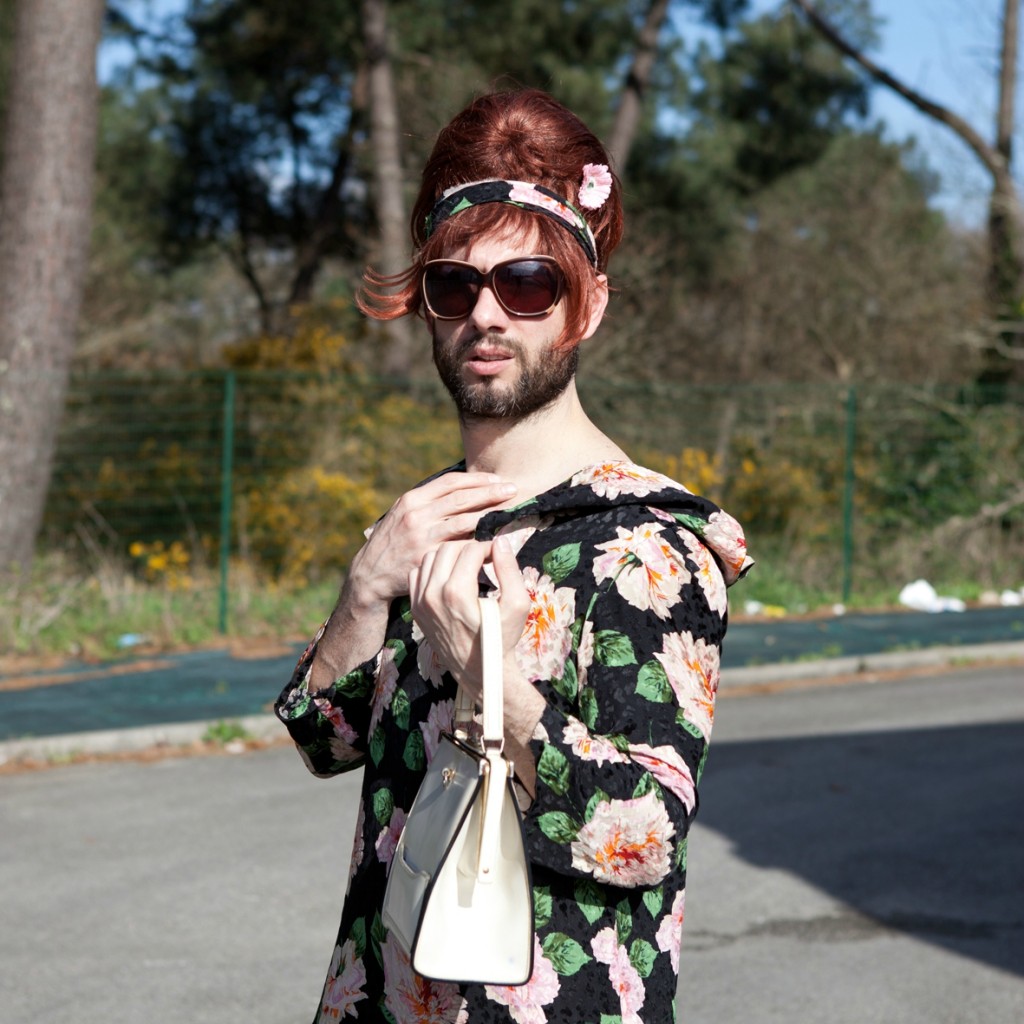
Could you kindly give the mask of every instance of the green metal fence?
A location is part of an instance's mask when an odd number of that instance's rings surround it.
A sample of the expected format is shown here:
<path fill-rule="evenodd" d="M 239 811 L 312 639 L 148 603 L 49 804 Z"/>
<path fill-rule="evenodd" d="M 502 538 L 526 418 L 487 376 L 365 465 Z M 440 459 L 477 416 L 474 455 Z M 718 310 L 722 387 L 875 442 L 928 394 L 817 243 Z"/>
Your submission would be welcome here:
<path fill-rule="evenodd" d="M 300 581 L 340 571 L 361 540 L 361 530 L 408 485 L 461 455 L 449 403 L 433 381 L 396 385 L 364 378 L 270 372 L 219 371 L 196 373 L 96 373 L 72 377 L 44 521 L 43 545 L 52 548 L 102 547 L 139 571 L 172 583 L 175 560 L 219 578 L 219 623 L 227 629 L 234 564 L 243 563 L 270 578 Z M 866 584 L 969 573 L 981 586 L 1020 585 L 1024 569 L 1024 389 L 992 398 L 969 390 L 833 384 L 724 387 L 628 384 L 582 379 L 579 388 L 591 416 L 635 457 L 721 502 L 744 521 L 753 553 L 771 566 L 847 600 Z"/>

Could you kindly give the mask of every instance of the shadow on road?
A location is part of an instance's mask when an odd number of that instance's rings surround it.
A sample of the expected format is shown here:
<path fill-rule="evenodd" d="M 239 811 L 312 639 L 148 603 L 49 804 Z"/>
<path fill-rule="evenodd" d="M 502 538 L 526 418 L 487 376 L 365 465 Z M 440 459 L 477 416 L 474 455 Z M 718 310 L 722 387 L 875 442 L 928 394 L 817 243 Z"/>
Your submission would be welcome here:
<path fill-rule="evenodd" d="M 728 742 L 712 748 L 708 771 L 702 783 L 700 823 L 733 841 L 737 855 L 755 866 L 789 872 L 883 926 L 1019 975 L 1024 973 L 1024 775 L 1019 762 L 1024 745 L 1024 722 L 792 739 Z"/>

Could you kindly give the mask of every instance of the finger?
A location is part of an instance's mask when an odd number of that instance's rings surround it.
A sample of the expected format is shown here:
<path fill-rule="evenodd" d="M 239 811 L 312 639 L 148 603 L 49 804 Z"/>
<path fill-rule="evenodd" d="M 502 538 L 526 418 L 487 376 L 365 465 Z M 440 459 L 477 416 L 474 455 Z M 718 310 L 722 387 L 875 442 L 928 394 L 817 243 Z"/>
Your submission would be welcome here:
<path fill-rule="evenodd" d="M 491 559 L 499 593 L 498 599 L 503 615 L 503 620 L 514 622 L 520 633 L 530 609 L 530 598 L 513 548 L 508 536 L 498 536 L 491 546 Z"/>
<path fill-rule="evenodd" d="M 457 505 L 460 500 L 465 501 L 486 502 L 489 495 L 498 496 L 498 500 L 506 500 L 516 492 L 515 484 L 496 474 L 479 472 L 451 472 L 436 478 L 408 492 L 410 498 L 415 497 L 422 503 L 445 502 L 454 501 Z M 466 508 L 478 506 L 466 504 Z"/>

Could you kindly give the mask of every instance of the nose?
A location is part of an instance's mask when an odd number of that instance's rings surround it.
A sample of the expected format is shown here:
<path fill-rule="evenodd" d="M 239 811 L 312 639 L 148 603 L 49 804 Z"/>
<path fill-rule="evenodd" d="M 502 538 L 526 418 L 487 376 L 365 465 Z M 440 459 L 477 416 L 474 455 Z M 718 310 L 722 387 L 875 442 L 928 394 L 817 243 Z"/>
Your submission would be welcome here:
<path fill-rule="evenodd" d="M 499 329 L 507 326 L 509 321 L 509 315 L 497 299 L 492 286 L 488 284 L 482 284 L 478 293 L 475 305 L 469 317 L 476 326 L 484 330 L 490 330 Z"/>

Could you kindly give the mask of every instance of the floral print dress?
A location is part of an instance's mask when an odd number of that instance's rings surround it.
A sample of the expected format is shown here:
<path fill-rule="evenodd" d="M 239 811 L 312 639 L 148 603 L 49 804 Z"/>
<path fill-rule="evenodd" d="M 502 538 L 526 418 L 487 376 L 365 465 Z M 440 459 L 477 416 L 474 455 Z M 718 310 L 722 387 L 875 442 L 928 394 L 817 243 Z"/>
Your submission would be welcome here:
<path fill-rule="evenodd" d="M 533 604 L 516 657 L 548 704 L 529 744 L 536 766 L 536 795 L 523 820 L 533 884 L 536 932 L 533 975 L 523 986 L 461 985 L 428 981 L 414 973 L 403 950 L 382 925 L 380 913 L 388 868 L 406 816 L 442 732 L 451 728 L 456 684 L 441 668 L 410 613 L 408 598 L 393 601 L 386 642 L 378 655 L 319 692 L 308 693 L 305 682 L 319 635 L 306 651 L 275 706 L 311 771 L 322 778 L 363 766 L 362 796 L 341 926 L 315 1021 L 366 1020 L 410 1024 L 575 1024 L 660 1024 L 673 1020 L 685 897 L 686 837 L 697 808 L 697 785 L 707 755 L 727 616 L 726 589 L 751 565 L 739 525 L 726 513 L 662 475 L 625 461 L 586 467 L 561 485 L 513 509 L 489 513 L 479 523 L 477 539 L 510 536 Z"/>

